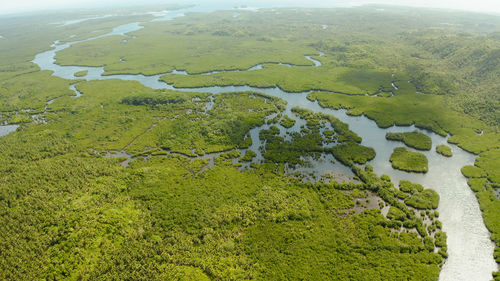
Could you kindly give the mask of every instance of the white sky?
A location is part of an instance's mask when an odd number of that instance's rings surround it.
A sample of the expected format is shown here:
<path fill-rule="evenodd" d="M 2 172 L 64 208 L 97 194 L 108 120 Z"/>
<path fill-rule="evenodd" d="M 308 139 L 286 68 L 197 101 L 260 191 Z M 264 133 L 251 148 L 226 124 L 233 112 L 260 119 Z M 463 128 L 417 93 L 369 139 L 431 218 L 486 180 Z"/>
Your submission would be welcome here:
<path fill-rule="evenodd" d="M 259 3 L 272 3 L 296 5 L 305 6 L 305 5 L 316 6 L 334 6 L 340 4 L 356 5 L 370 3 L 393 4 L 395 5 L 418 6 L 440 8 L 446 8 L 466 10 L 500 14 L 500 0 L 270 0 L 237 0 L 227 1 L 223 2 L 230 2 L 236 5 L 247 5 L 251 6 L 253 2 L 257 7 Z M 0 0 L 0 14 L 45 9 L 49 9 L 79 7 L 102 6 L 120 5 L 172 3 L 181 4 L 190 4 L 200 2 L 200 0 L 136 0 Z M 211 0 L 201 0 L 208 3 Z"/>

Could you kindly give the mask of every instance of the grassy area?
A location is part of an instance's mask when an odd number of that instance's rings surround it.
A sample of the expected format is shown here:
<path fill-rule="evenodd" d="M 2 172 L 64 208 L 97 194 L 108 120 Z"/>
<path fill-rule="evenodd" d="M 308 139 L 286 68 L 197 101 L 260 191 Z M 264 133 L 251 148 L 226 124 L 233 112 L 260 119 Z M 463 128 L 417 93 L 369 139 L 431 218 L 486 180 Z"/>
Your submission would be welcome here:
<path fill-rule="evenodd" d="M 390 132 L 386 134 L 386 139 L 391 140 L 404 142 L 407 146 L 420 150 L 430 150 L 432 147 L 432 141 L 430 137 L 424 134 L 417 131 L 413 131 L 415 132 L 395 133 L 390 133 Z"/>
<path fill-rule="evenodd" d="M 450 147 L 442 144 L 443 145 L 440 145 L 436 146 L 436 152 L 446 157 L 452 157 L 453 155 L 453 154 Z"/>
<path fill-rule="evenodd" d="M 239 71 L 213 74 L 209 75 L 178 75 L 170 74 L 162 76 L 162 80 L 177 87 L 198 87 L 217 86 L 240 85 L 248 85 L 256 87 L 279 87 L 284 90 L 290 92 L 302 92 L 312 90 L 319 90 L 350 94 L 355 95 L 375 94 L 379 92 L 381 88 L 390 86 L 391 80 L 391 74 L 372 70 L 364 70 L 342 67 L 331 67 L 327 66 L 315 67 L 291 67 L 271 64 L 273 65 L 264 65 L 262 69 L 251 71 Z M 371 79 L 366 79 L 366 77 L 371 77 Z"/>
<path fill-rule="evenodd" d="M 481 169 L 475 166 L 466 166 L 462 167 L 461 171 L 464 176 L 468 178 L 479 178 L 486 177 L 486 173 Z"/>
<path fill-rule="evenodd" d="M 476 159 L 475 165 L 482 169 L 486 172 L 488 179 L 500 186 L 500 149 L 492 149 L 481 154 L 480 157 Z"/>
<path fill-rule="evenodd" d="M 84 70 L 82 71 L 77 72 L 73 75 L 76 77 L 83 77 L 87 75 L 88 73 L 88 71 L 86 70 Z"/>
<path fill-rule="evenodd" d="M 75 94 L 69 88 L 71 82 L 51 75 L 50 71 L 43 71 L 26 74 L 2 80 L 0 87 L 0 112 L 7 112 L 20 111 L 23 109 L 30 109 L 38 112 L 43 110 L 48 101 L 63 96 L 70 96 Z"/>
<path fill-rule="evenodd" d="M 421 153 L 417 152 L 410 151 L 403 147 L 399 147 L 394 149 L 394 151 L 391 156 L 390 159 L 393 168 L 409 172 L 417 172 L 426 173 L 428 170 L 428 161 L 425 155 Z"/>

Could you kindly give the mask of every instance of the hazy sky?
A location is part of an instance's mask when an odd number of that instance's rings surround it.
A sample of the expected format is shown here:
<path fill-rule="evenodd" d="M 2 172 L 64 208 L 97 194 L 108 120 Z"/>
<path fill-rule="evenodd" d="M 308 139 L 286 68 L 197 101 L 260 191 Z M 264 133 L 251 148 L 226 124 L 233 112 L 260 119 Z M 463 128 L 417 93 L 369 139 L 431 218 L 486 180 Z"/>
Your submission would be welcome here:
<path fill-rule="evenodd" d="M 369 3 L 376 3 L 402 5 L 457 9 L 495 13 L 500 13 L 500 0 L 270 0 L 235 0 L 231 1 L 227 0 L 223 0 L 223 2 L 230 2 L 236 5 L 250 5 L 266 2 L 304 6 L 304 5 L 319 6 L 352 5 L 357 5 Z M 61 8 L 91 6 L 96 6 L 126 5 L 150 3 L 156 4 L 161 3 L 195 4 L 199 2 L 210 2 L 210 0 L 179 0 L 175 1 L 169 0 L 148 0 L 144 1 L 132 0 L 0 0 L 0 14 L 32 10 Z"/>

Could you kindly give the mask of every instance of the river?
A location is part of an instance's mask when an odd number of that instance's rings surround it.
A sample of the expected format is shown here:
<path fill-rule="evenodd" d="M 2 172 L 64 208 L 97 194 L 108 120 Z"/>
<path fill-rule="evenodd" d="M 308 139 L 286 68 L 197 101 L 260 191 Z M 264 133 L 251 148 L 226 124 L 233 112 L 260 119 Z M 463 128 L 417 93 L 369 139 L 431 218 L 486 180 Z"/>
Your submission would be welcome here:
<path fill-rule="evenodd" d="M 154 89 L 173 89 L 181 91 L 218 93 L 240 91 L 255 91 L 286 100 L 288 104 L 284 113 L 297 121 L 296 125 L 288 131 L 296 129 L 305 122 L 290 112 L 291 108 L 297 106 L 315 111 L 333 115 L 349 125 L 350 129 L 363 138 L 362 144 L 374 148 L 377 154 L 375 158 L 367 164 L 374 166 L 374 171 L 379 175 L 388 174 L 396 185 L 402 179 L 406 179 L 437 191 L 440 197 L 439 211 L 444 230 L 448 236 L 448 257 L 442 269 L 439 280 L 446 281 L 491 280 L 491 272 L 498 270 L 493 255 L 494 245 L 489 238 L 490 234 L 484 224 L 477 200 L 460 171 L 461 167 L 473 164 L 476 156 L 452 145 L 453 157 L 449 158 L 440 155 L 435 152 L 436 145 L 447 143 L 447 138 L 428 131 L 409 126 L 403 127 L 396 126 L 385 129 L 379 128 L 375 122 L 363 116 L 355 117 L 347 115 L 345 111 L 323 108 L 316 102 L 312 102 L 307 99 L 309 92 L 299 93 L 288 93 L 278 88 L 259 88 L 244 86 L 210 87 L 182 89 L 174 87 L 159 80 L 163 74 L 150 76 L 138 75 L 115 75 L 103 76 L 104 71 L 103 67 L 67 66 L 56 65 L 54 58 L 57 52 L 79 43 L 113 35 L 130 36 L 127 34 L 143 28 L 139 23 L 135 22 L 117 27 L 110 33 L 85 40 L 61 44 L 54 42 L 53 49 L 36 55 L 33 61 L 43 70 L 51 70 L 55 76 L 67 79 L 76 79 L 74 73 L 87 70 L 87 75 L 77 79 L 96 80 L 111 79 L 134 80 Z M 408 173 L 392 169 L 389 159 L 394 148 L 403 144 L 385 140 L 386 132 L 407 132 L 418 130 L 430 136 L 433 142 L 433 149 L 424 153 L 429 161 L 429 172 L 425 174 Z M 332 171 L 349 174 L 350 169 L 326 157 L 311 162 L 313 166 L 302 171 L 321 173 Z M 155 20 L 170 20 L 180 16 L 189 11 L 206 12 L 220 8 L 197 7 L 176 11 L 163 15 Z M 250 136 L 254 142 L 251 148 L 260 156 L 258 133 L 270 125 L 264 125 L 251 131 Z M 310 55 L 306 56 L 316 66 L 320 66 L 321 62 Z M 245 71 L 251 71 L 263 68 L 261 63 Z M 190 75 L 184 72 L 174 71 L 173 74 Z M 281 134 L 288 130 L 280 126 Z M 80 95 L 73 86 L 76 95 Z M 320 52 L 314 57 L 320 57 Z M 260 161 L 258 156 L 254 161 Z M 395 92 L 397 87 L 393 85 Z"/>

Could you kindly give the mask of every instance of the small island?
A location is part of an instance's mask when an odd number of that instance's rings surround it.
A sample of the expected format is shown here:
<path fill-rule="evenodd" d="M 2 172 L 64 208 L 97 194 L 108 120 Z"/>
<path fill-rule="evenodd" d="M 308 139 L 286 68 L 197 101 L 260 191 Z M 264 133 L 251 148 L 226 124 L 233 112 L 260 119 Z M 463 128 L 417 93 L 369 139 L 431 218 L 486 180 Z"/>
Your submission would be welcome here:
<path fill-rule="evenodd" d="M 365 164 L 369 161 L 375 158 L 376 154 L 375 150 L 370 147 L 366 147 L 354 142 L 343 143 L 332 148 L 332 153 L 335 158 L 346 165 L 351 166 L 355 163 L 360 164 Z"/>
<path fill-rule="evenodd" d="M 390 158 L 390 162 L 392 163 L 392 168 L 408 172 L 412 172 L 425 173 L 428 171 L 428 161 L 425 155 L 418 152 L 410 151 L 403 147 L 398 147 L 394 149 L 394 150 Z"/>
<path fill-rule="evenodd" d="M 432 147 L 432 141 L 430 137 L 420 132 L 416 131 L 412 132 L 398 133 L 387 133 L 386 136 L 386 140 L 400 141 L 404 142 L 407 146 L 420 150 L 430 150 Z"/>
<path fill-rule="evenodd" d="M 88 73 L 88 71 L 86 70 L 84 70 L 82 71 L 77 72 L 73 75 L 76 77 L 83 77 L 87 75 Z"/>
<path fill-rule="evenodd" d="M 294 126 L 296 121 L 295 120 L 290 118 L 288 115 L 284 115 L 280 122 L 280 125 L 286 128 L 290 128 Z"/>
<path fill-rule="evenodd" d="M 438 145 L 436 148 L 436 152 L 446 157 L 450 157 L 454 155 L 453 154 L 450 147 L 446 145 L 442 144 L 443 145 Z"/>

